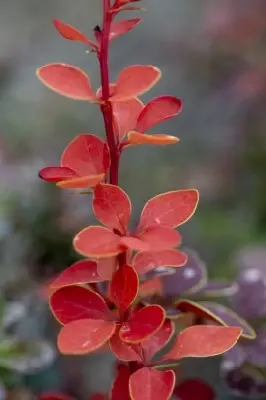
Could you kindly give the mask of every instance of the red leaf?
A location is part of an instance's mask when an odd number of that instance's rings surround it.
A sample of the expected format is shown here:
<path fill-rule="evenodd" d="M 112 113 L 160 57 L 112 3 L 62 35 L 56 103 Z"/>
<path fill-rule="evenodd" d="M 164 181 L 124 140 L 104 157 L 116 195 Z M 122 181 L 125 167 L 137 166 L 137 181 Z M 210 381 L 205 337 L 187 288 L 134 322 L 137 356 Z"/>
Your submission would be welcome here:
<path fill-rule="evenodd" d="M 89 397 L 89 400 L 107 400 L 107 398 L 104 394 L 96 393 L 92 395 Z"/>
<path fill-rule="evenodd" d="M 132 262 L 133 266 L 139 275 L 144 274 L 156 268 L 165 267 L 180 267 L 185 265 L 187 261 L 187 255 L 181 251 L 175 250 L 169 249 L 171 250 L 165 250 L 153 252 L 140 252 L 135 255 Z"/>
<path fill-rule="evenodd" d="M 137 343 L 142 341 L 146 339 L 150 336 L 154 334 L 160 329 L 164 322 L 165 317 L 165 313 L 162 307 L 156 305 L 152 305 L 143 308 L 136 312 L 128 321 L 123 323 L 120 330 L 119 334 L 121 339 L 126 342 L 133 343 Z"/>
<path fill-rule="evenodd" d="M 177 115 L 181 111 L 182 105 L 181 100 L 176 98 L 172 96 L 160 96 L 148 102 L 140 114 L 136 126 L 136 131 L 143 133 L 150 129 L 150 128 L 163 121 L 171 118 Z"/>
<path fill-rule="evenodd" d="M 113 400 L 131 400 L 129 393 L 129 383 L 130 373 L 129 368 L 125 365 L 120 365 L 118 370 L 118 374 L 113 383 L 110 394 L 110 399 Z"/>
<path fill-rule="evenodd" d="M 173 322 L 169 320 L 165 320 L 165 321 L 163 325 L 160 330 L 158 330 L 155 334 L 151 336 L 146 340 L 141 343 L 142 348 L 145 355 L 145 360 L 148 362 L 169 342 L 175 331 L 175 328 Z"/>
<path fill-rule="evenodd" d="M 141 362 L 143 361 L 141 355 L 140 357 L 140 353 L 141 349 L 139 344 L 130 344 L 125 342 L 120 339 L 119 334 L 114 334 L 110 340 L 109 342 L 111 350 L 118 359 L 124 362 L 134 361 Z"/>
<path fill-rule="evenodd" d="M 97 44 L 96 44 L 88 38 L 80 31 L 74 27 L 70 25 L 65 23 L 59 19 L 55 19 L 54 21 L 54 25 L 58 32 L 66 39 L 74 41 L 78 41 L 89 45 L 95 49 L 97 49 Z"/>
<path fill-rule="evenodd" d="M 52 90 L 62 95 L 73 99 L 80 100 L 95 101 L 96 99 L 94 91 L 93 91 L 89 77 L 79 68 L 74 66 L 63 64 L 55 63 L 45 65 L 36 70 L 37 76 L 42 82 L 45 85 Z"/>
<path fill-rule="evenodd" d="M 110 33 L 110 40 L 112 40 L 126 33 L 131 30 L 137 25 L 140 23 L 141 19 L 139 18 L 134 18 L 136 19 L 121 20 L 115 23 L 112 23 Z"/>
<path fill-rule="evenodd" d="M 163 295 L 163 288 L 161 279 L 159 277 L 155 277 L 155 278 L 147 280 L 147 281 L 141 283 L 139 290 L 139 296 L 142 298 L 148 297 L 156 295 Z"/>
<path fill-rule="evenodd" d="M 112 105 L 113 115 L 115 120 L 116 126 L 115 130 L 116 130 L 118 135 L 121 141 L 125 137 L 128 132 L 135 129 L 138 117 L 141 111 L 144 108 L 144 104 L 137 98 L 134 97 L 122 102 L 113 102 Z"/>
<path fill-rule="evenodd" d="M 103 279 L 99 276 L 97 263 L 95 261 L 87 260 L 81 260 L 76 262 L 61 273 L 50 286 L 53 289 L 57 289 L 66 286 L 82 284 L 93 282 L 101 282 Z"/>
<path fill-rule="evenodd" d="M 48 393 L 44 394 L 39 397 L 38 396 L 38 400 L 72 400 L 72 398 L 68 396 L 62 394 L 56 393 Z"/>
<path fill-rule="evenodd" d="M 125 68 L 121 71 L 116 82 L 116 86 L 113 95 L 110 100 L 117 101 L 124 101 L 129 99 L 140 95 L 146 92 L 150 89 L 157 83 L 161 76 L 161 71 L 156 67 L 148 65 L 133 65 Z"/>
<path fill-rule="evenodd" d="M 131 214 L 131 204 L 130 200 L 128 196 L 120 187 L 109 184 L 101 184 L 96 187 L 94 191 L 93 202 L 93 209 L 95 215 L 101 223 L 105 225 L 111 229 L 117 229 L 121 234 L 126 234 L 128 222 Z"/>
<path fill-rule="evenodd" d="M 90 187 L 92 188 L 96 186 L 98 184 L 104 180 L 105 174 L 99 174 L 97 175 L 92 175 L 88 176 L 69 179 L 61 181 L 57 183 L 57 186 L 64 189 L 86 189 Z"/>
<path fill-rule="evenodd" d="M 75 355 L 79 355 L 86 354 L 93 351 L 98 349 L 104 345 L 111 337 L 115 331 L 116 327 L 116 323 L 112 321 L 108 321 L 93 319 L 82 319 L 73 321 L 68 324 L 63 326 L 58 336 L 58 348 L 62 354 Z"/>
<path fill-rule="evenodd" d="M 215 398 L 215 393 L 211 387 L 206 383 L 203 381 L 196 379 L 187 379 L 179 384 L 174 390 L 174 395 L 179 396 L 177 397 L 181 400 L 195 400 L 195 393 L 197 393 L 197 397 L 198 399 L 207 400 L 214 400 Z"/>
<path fill-rule="evenodd" d="M 117 257 L 109 257 L 111 258 L 99 259 L 98 262 L 98 273 L 102 280 L 111 280 L 113 275 L 117 268 Z"/>
<path fill-rule="evenodd" d="M 138 276 L 134 268 L 128 265 L 124 265 L 119 267 L 119 269 L 115 272 L 110 285 L 110 293 L 111 297 L 118 309 L 121 313 L 125 312 L 128 307 L 133 303 L 138 293 L 139 283 Z"/>
<path fill-rule="evenodd" d="M 108 317 L 110 313 L 109 309 L 104 301 L 101 296 L 83 287 L 79 286 L 67 286 L 60 289 L 53 293 L 50 299 L 50 306 L 53 313 L 56 319 L 62 324 L 67 324 L 72 321 L 83 319 L 104 319 Z"/>
<path fill-rule="evenodd" d="M 129 382 L 130 394 L 132 400 L 169 400 L 173 392 L 175 384 L 175 376 L 174 372 L 170 370 L 166 371 L 158 371 L 153 368 L 144 367 L 140 369 L 131 375 Z"/>
<path fill-rule="evenodd" d="M 95 258 L 105 258 L 111 257 L 117 255 L 123 251 L 120 245 L 120 237 L 107 228 L 99 226 L 89 226 L 78 233 L 75 237 L 73 243 L 75 250 L 79 253 L 85 256 Z"/>
<path fill-rule="evenodd" d="M 199 194 L 197 190 L 193 189 L 188 190 L 180 190 L 167 192 L 156 196 L 148 201 L 144 207 L 140 219 L 139 230 L 151 225 L 158 224 L 169 227 L 176 227 L 188 221 L 194 213 L 198 203 Z"/>
<path fill-rule="evenodd" d="M 70 168 L 66 167 L 54 166 L 50 166 L 44 168 L 39 171 L 39 176 L 40 178 L 49 182 L 58 182 L 63 180 L 67 180 L 78 176 L 78 174 Z"/>
<path fill-rule="evenodd" d="M 130 145 L 139 145 L 143 144 L 160 145 L 165 145 L 174 144 L 180 141 L 180 139 L 174 136 L 172 136 L 164 134 L 148 134 L 140 133 L 135 131 L 131 131 L 128 135 L 128 141 Z"/>
<path fill-rule="evenodd" d="M 107 172 L 110 166 L 110 156 L 109 149 L 106 142 L 94 135 L 90 134 L 81 134 L 71 141 L 65 149 L 62 155 L 61 160 L 61 166 L 69 168 L 76 172 L 80 177 L 86 177 L 91 175 L 95 175 Z"/>
<path fill-rule="evenodd" d="M 185 329 L 179 334 L 171 350 L 162 360 L 177 360 L 189 357 L 207 357 L 219 355 L 224 353 L 230 349 L 235 345 L 241 334 L 242 330 L 238 327 L 228 327 L 212 326 L 196 325 Z"/>

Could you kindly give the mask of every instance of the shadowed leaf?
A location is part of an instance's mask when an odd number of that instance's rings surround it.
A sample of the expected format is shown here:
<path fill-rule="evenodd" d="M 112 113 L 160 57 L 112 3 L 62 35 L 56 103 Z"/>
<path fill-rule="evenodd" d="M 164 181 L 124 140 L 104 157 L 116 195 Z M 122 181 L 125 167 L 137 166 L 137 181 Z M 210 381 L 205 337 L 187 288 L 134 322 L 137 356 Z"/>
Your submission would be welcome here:
<path fill-rule="evenodd" d="M 210 386 L 206 383 L 203 381 L 196 379 L 188 379 L 178 384 L 174 391 L 174 395 L 178 396 L 179 399 L 184 400 L 195 400 L 195 394 L 197 394 L 197 398 L 199 399 L 206 400 L 215 400 L 215 393 L 211 386 Z"/>
<path fill-rule="evenodd" d="M 155 334 L 151 336 L 146 340 L 141 343 L 145 356 L 145 360 L 150 361 L 169 341 L 173 335 L 175 331 L 175 328 L 173 322 L 169 320 L 165 320 L 164 324 L 163 325 L 160 330 L 158 330 Z"/>
<path fill-rule="evenodd" d="M 99 259 L 98 262 L 98 273 L 101 278 L 105 281 L 107 280 L 111 280 L 113 275 L 117 268 L 117 258 L 115 257 L 111 257 L 109 258 Z"/>
<path fill-rule="evenodd" d="M 113 335 L 109 342 L 111 350 L 118 359 L 124 362 L 134 361 L 141 362 L 143 361 L 141 355 L 141 349 L 139 344 L 132 344 L 122 341 L 118 334 L 114 334 L 116 335 Z"/>
<path fill-rule="evenodd" d="M 116 378 L 115 379 L 112 386 L 110 393 L 110 400 L 131 400 L 129 392 L 129 383 L 130 373 L 129 368 L 125 365 L 119 365 Z"/>
<path fill-rule="evenodd" d="M 128 132 L 135 129 L 138 117 L 141 111 L 144 107 L 144 104 L 137 98 L 133 98 L 135 97 L 129 99 L 122 102 L 112 102 L 112 108 L 115 121 L 115 130 L 118 134 L 120 141 L 126 136 Z"/>

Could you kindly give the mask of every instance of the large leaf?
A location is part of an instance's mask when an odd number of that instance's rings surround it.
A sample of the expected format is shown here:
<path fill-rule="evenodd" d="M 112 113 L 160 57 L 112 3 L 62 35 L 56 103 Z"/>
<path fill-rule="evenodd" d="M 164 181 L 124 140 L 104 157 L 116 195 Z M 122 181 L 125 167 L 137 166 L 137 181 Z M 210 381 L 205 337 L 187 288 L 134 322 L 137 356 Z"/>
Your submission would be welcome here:
<path fill-rule="evenodd" d="M 138 276 L 136 272 L 132 266 L 128 265 L 123 265 L 115 272 L 110 284 L 110 295 L 112 299 L 116 305 L 119 311 L 122 315 L 127 309 L 134 301 L 138 293 L 139 283 Z"/>
<path fill-rule="evenodd" d="M 197 394 L 197 399 L 208 400 L 215 400 L 215 393 L 211 386 L 206 383 L 203 381 L 196 379 L 187 379 L 177 385 L 173 393 L 181 400 L 195 400 L 195 394 Z"/>
<path fill-rule="evenodd" d="M 122 341 L 118 333 L 117 333 L 112 336 L 112 337 L 109 342 L 111 350 L 117 358 L 121 361 L 126 362 L 135 361 L 139 362 L 143 362 L 143 360 L 141 354 L 141 349 L 140 344 L 132 344 Z"/>
<path fill-rule="evenodd" d="M 137 98 L 134 97 L 122 102 L 113 102 L 112 105 L 113 114 L 115 121 L 115 130 L 121 141 L 124 138 L 128 132 L 135 129 L 138 117 L 141 111 L 144 107 L 144 104 Z"/>
<path fill-rule="evenodd" d="M 132 374 L 129 381 L 130 394 L 132 400 L 170 400 L 175 384 L 175 375 L 173 371 L 158 371 L 153 368 L 144 367 L 140 369 Z"/>
<path fill-rule="evenodd" d="M 148 226 L 156 224 L 172 228 L 179 226 L 189 220 L 194 213 L 198 203 L 199 195 L 197 190 L 193 189 L 183 190 L 172 191 L 158 195 L 148 201 L 144 207 L 140 219 L 139 226 L 139 230 L 141 230 Z"/>
<path fill-rule="evenodd" d="M 77 100 L 95 101 L 96 97 L 91 85 L 90 79 L 89 78 L 84 71 L 77 67 L 65 64 L 55 63 L 51 64 L 45 65 L 36 70 L 37 76 L 42 82 L 45 85 L 52 90 L 64 96 Z"/>
<path fill-rule="evenodd" d="M 131 145 L 152 144 L 150 145 L 165 145 L 174 144 L 180 141 L 180 139 L 174 136 L 172 136 L 164 134 L 147 134 L 141 133 L 134 131 L 132 131 L 128 133 L 128 143 Z"/>
<path fill-rule="evenodd" d="M 98 267 L 97 262 L 90 260 L 81 260 L 76 262 L 72 265 L 66 269 L 54 280 L 50 286 L 53 289 L 58 289 L 65 286 L 90 283 L 93 282 L 100 282 L 103 280 L 98 272 Z"/>
<path fill-rule="evenodd" d="M 162 360 L 177 360 L 189 357 L 207 357 L 220 355 L 231 349 L 236 343 L 240 336 L 242 331 L 240 327 L 228 327 L 212 326 L 196 325 L 185 329 L 178 335 L 172 348 L 168 354 Z"/>
<path fill-rule="evenodd" d="M 119 187 L 114 185 L 108 184 L 101 184 L 96 187 L 94 191 L 93 200 L 93 209 L 95 215 L 101 223 L 105 225 L 111 229 L 115 229 L 122 233 L 122 234 L 126 234 L 128 224 L 131 213 L 131 203 L 129 198 L 127 194 Z"/>
<path fill-rule="evenodd" d="M 129 392 L 129 385 L 130 371 L 127 365 L 119 365 L 117 375 L 113 383 L 110 393 L 110 400 L 131 400 Z"/>
<path fill-rule="evenodd" d="M 146 339 L 150 336 L 156 333 L 162 326 L 164 322 L 165 317 L 165 313 L 162 307 L 156 305 L 152 305 L 143 308 L 138 311 L 132 315 L 130 319 L 122 324 L 119 334 L 121 339 L 126 342 L 133 343 L 137 343 L 142 341 Z"/>
<path fill-rule="evenodd" d="M 65 23 L 59 19 L 55 19 L 54 21 L 54 25 L 58 32 L 66 39 L 73 41 L 78 41 L 88 45 L 95 49 L 97 49 L 97 44 L 92 41 L 88 38 L 80 31 L 74 27 L 70 25 Z"/>
<path fill-rule="evenodd" d="M 74 247 L 77 252 L 85 256 L 95 258 L 108 258 L 117 255 L 123 251 L 123 249 L 120 245 L 120 237 L 107 228 L 99 226 L 89 226 L 77 234 L 74 239 L 73 242 Z"/>
<path fill-rule="evenodd" d="M 151 336 L 146 340 L 141 343 L 145 357 L 145 360 L 148 362 L 169 342 L 173 335 L 175 331 L 175 328 L 173 322 L 169 320 L 165 320 L 164 324 L 163 325 L 160 330 L 158 330 L 155 334 Z"/>
<path fill-rule="evenodd" d="M 173 117 L 177 115 L 181 111 L 182 105 L 181 100 L 174 97 L 165 95 L 163 96 L 157 97 L 148 102 L 140 114 L 136 126 L 136 131 L 144 133 L 155 125 L 163 121 Z"/>
<path fill-rule="evenodd" d="M 98 349 L 104 345 L 111 337 L 115 331 L 116 327 L 116 323 L 112 321 L 108 321 L 93 319 L 82 319 L 73 321 L 68 324 L 63 326 L 58 336 L 58 347 L 61 353 L 71 355 L 79 355 L 86 354 L 93 351 Z"/>
<path fill-rule="evenodd" d="M 143 94 L 153 87 L 157 83 L 161 76 L 161 71 L 156 67 L 148 65 L 134 65 L 123 68 L 117 79 L 115 88 L 112 96 L 110 100 L 115 101 L 124 101 L 137 96 Z"/>
<path fill-rule="evenodd" d="M 153 252 L 141 252 L 137 253 L 133 259 L 132 263 L 136 271 L 141 275 L 146 273 L 156 268 L 165 267 L 180 267 L 185 265 L 187 261 L 187 255 L 180 251 L 171 249 L 169 250 L 165 250 Z"/>
<path fill-rule="evenodd" d="M 112 23 L 110 31 L 110 40 L 112 40 L 126 33 L 131 30 L 137 25 L 140 23 L 141 19 L 140 18 L 136 18 L 134 19 L 120 20 L 120 21 Z"/>
<path fill-rule="evenodd" d="M 56 318 L 59 322 L 63 324 L 67 324 L 72 321 L 83 319 L 104 319 L 109 316 L 110 312 L 105 302 L 101 297 L 101 296 L 83 287 L 79 286 L 66 286 L 59 289 L 53 293 L 50 299 L 50 306 L 53 313 Z"/>

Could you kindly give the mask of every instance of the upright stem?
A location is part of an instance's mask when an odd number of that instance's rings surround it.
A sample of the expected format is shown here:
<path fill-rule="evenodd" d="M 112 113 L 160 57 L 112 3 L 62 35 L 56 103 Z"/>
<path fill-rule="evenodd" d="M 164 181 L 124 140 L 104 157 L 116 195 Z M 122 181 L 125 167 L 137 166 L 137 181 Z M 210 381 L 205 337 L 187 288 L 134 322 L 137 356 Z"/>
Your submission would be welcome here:
<path fill-rule="evenodd" d="M 118 185 L 118 179 L 120 151 L 115 136 L 113 126 L 113 120 L 112 105 L 109 100 L 110 96 L 109 65 L 108 67 L 109 44 L 110 29 L 112 20 L 112 13 L 109 12 L 111 7 L 110 0 L 103 0 L 103 17 L 100 49 L 98 55 L 100 66 L 101 79 L 102 91 L 102 97 L 103 103 L 101 106 L 101 111 L 103 116 L 106 134 L 107 141 L 110 151 L 111 162 L 110 171 L 110 178 L 109 180 L 111 184 Z"/>

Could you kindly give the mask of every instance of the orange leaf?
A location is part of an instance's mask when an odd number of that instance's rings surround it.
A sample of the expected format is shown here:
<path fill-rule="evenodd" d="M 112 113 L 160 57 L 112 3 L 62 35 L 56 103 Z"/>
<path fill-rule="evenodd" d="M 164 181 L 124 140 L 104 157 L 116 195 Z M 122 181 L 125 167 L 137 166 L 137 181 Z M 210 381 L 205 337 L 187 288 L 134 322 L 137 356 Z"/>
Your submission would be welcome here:
<path fill-rule="evenodd" d="M 101 282 L 103 279 L 99 276 L 98 271 L 98 267 L 96 262 L 91 260 L 81 260 L 76 262 L 61 273 L 50 286 L 53 289 L 57 289 L 66 286 L 73 285 L 84 284 L 92 282 Z"/>
<path fill-rule="evenodd" d="M 37 76 L 42 82 L 45 85 L 52 90 L 62 95 L 76 100 L 80 100 L 95 101 L 96 99 L 94 91 L 93 91 L 89 77 L 80 68 L 73 66 L 65 64 L 54 63 L 45 65 L 36 70 Z"/>
<path fill-rule="evenodd" d="M 110 33 L 110 40 L 112 40 L 126 33 L 131 30 L 137 25 L 140 23 L 141 19 L 139 18 L 134 18 L 136 19 L 121 20 L 117 22 L 113 23 L 112 22 Z"/>
<path fill-rule="evenodd" d="M 96 175 L 93 175 L 76 178 L 68 179 L 57 182 L 57 186 L 63 189 L 85 189 L 90 187 L 92 188 L 94 187 L 102 181 L 104 180 L 105 174 L 100 174 Z"/>
<path fill-rule="evenodd" d="M 128 224 L 131 213 L 131 203 L 129 198 L 127 194 L 119 187 L 114 185 L 108 184 L 101 184 L 96 187 L 94 191 L 93 200 L 93 209 L 95 215 L 101 223 L 105 225 L 111 229 L 116 229 L 122 234 L 126 234 Z"/>
<path fill-rule="evenodd" d="M 65 23 L 59 19 L 55 19 L 54 21 L 54 25 L 58 32 L 66 39 L 74 41 L 78 41 L 89 45 L 95 49 L 97 49 L 97 44 L 92 41 L 88 38 L 80 31 L 74 27 L 70 25 Z"/>
<path fill-rule="evenodd" d="M 140 353 L 141 349 L 139 344 L 130 344 L 125 342 L 120 339 L 119 334 L 114 334 L 110 340 L 110 342 L 109 342 L 111 350 L 118 359 L 124 362 L 134 361 L 141 362 L 143 361 L 141 355 L 140 357 Z"/>
<path fill-rule="evenodd" d="M 92 319 L 81 319 L 79 320 L 73 321 L 66 325 L 62 327 L 60 332 L 58 338 L 57 344 L 59 349 L 62 354 L 73 355 L 80 355 L 89 353 L 98 349 L 104 345 L 111 337 L 115 331 L 116 326 L 115 322 L 109 321 L 100 320 Z"/>
<path fill-rule="evenodd" d="M 135 129 L 138 117 L 141 111 L 144 107 L 144 104 L 137 98 L 134 97 L 122 102 L 113 102 L 112 105 L 113 115 L 116 123 L 115 128 L 120 140 L 121 140 L 126 136 L 128 132 Z"/>
<path fill-rule="evenodd" d="M 240 336 L 242 331 L 240 327 L 228 327 L 212 326 L 196 325 L 185 329 L 179 334 L 171 350 L 162 360 L 177 360 L 189 357 L 207 357 L 220 355 L 231 349 L 236 343 Z"/>
<path fill-rule="evenodd" d="M 78 174 L 70 168 L 66 167 L 54 166 L 50 166 L 44 168 L 39 171 L 39 176 L 40 178 L 49 182 L 57 182 L 65 180 L 67 180 L 78 177 Z"/>
<path fill-rule="evenodd" d="M 78 286 L 65 286 L 53 293 L 50 299 L 50 307 L 56 319 L 62 324 L 67 324 L 73 321 L 83 319 L 104 319 L 110 316 L 110 312 L 105 302 L 101 296 L 91 291 L 84 287 Z"/>
<path fill-rule="evenodd" d="M 153 87 L 157 83 L 161 76 L 161 71 L 156 67 L 148 65 L 133 65 L 125 68 L 121 71 L 116 82 L 116 85 L 113 96 L 109 100 L 116 101 L 124 101 L 137 96 L 143 94 Z"/>
<path fill-rule="evenodd" d="M 139 274 L 145 274 L 150 271 L 156 268 L 165 267 L 180 267 L 185 265 L 187 261 L 187 255 L 181 251 L 177 250 L 169 249 L 171 250 L 165 250 L 153 252 L 140 252 L 135 255 L 132 262 L 133 266 L 138 273 Z"/>
<path fill-rule="evenodd" d="M 117 268 L 117 257 L 111 257 L 109 258 L 99 259 L 98 262 L 98 273 L 102 280 L 111 280 L 113 275 Z"/>
<path fill-rule="evenodd" d="M 147 306 L 134 313 L 128 321 L 123 323 L 119 332 L 119 335 L 122 340 L 129 343 L 137 343 L 142 341 L 146 339 L 150 336 L 154 334 L 160 329 L 164 322 L 165 317 L 165 313 L 162 307 L 155 305 L 150 305 L 152 306 Z"/>
<path fill-rule="evenodd" d="M 141 133 L 134 131 L 132 131 L 128 133 L 128 140 L 129 144 L 134 145 L 148 144 L 155 145 L 165 145 L 174 144 L 180 141 L 180 139 L 174 136 L 172 136 L 164 134 L 147 134 Z"/>
<path fill-rule="evenodd" d="M 172 191 L 157 195 L 148 201 L 145 205 L 140 218 L 139 230 L 151 225 L 158 224 L 169 227 L 176 227 L 188 221 L 194 213 L 198 203 L 199 194 L 197 190 L 193 189 L 186 190 L 182 190 Z"/>
<path fill-rule="evenodd" d="M 143 133 L 150 129 L 152 127 L 163 121 L 167 120 L 177 115 L 181 111 L 182 105 L 181 100 L 174 97 L 165 95 L 163 96 L 157 97 L 148 102 L 139 115 L 138 120 L 136 126 L 136 131 Z"/>
<path fill-rule="evenodd" d="M 110 396 L 110 400 L 132 400 L 130 399 L 129 390 L 129 384 L 130 372 L 129 368 L 125 365 L 119 365 L 118 372 L 111 389 Z"/>
<path fill-rule="evenodd" d="M 159 371 L 153 368 L 145 367 L 140 369 L 132 374 L 129 381 L 130 395 L 132 400 L 169 400 L 171 397 L 174 389 L 175 383 L 175 375 L 172 370 L 164 371 Z"/>
<path fill-rule="evenodd" d="M 73 240 L 73 244 L 76 251 L 81 254 L 88 257 L 97 258 L 108 258 L 117 255 L 123 251 L 120 245 L 120 237 L 107 228 L 99 226 L 89 226 L 78 233 Z"/>
<path fill-rule="evenodd" d="M 124 313 L 127 309 L 134 301 L 138 293 L 139 283 L 138 276 L 134 268 L 129 265 L 124 265 L 119 267 L 119 269 L 115 272 L 110 285 L 110 296 L 120 312 L 120 313 Z"/>
<path fill-rule="evenodd" d="M 141 343 L 145 357 L 145 360 L 148 362 L 169 342 L 173 335 L 175 331 L 175 328 L 173 322 L 169 320 L 165 320 L 164 324 L 163 325 L 160 330 L 158 330 L 155 334 L 151 336 L 146 340 Z"/>

